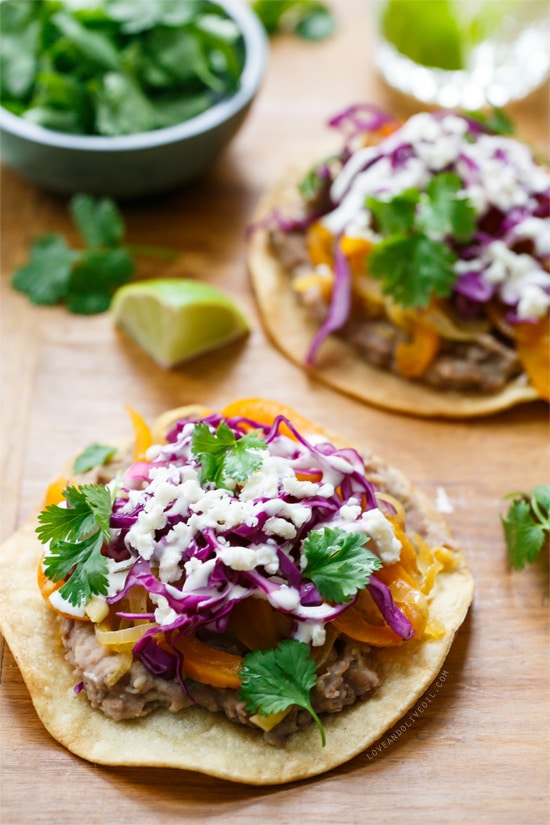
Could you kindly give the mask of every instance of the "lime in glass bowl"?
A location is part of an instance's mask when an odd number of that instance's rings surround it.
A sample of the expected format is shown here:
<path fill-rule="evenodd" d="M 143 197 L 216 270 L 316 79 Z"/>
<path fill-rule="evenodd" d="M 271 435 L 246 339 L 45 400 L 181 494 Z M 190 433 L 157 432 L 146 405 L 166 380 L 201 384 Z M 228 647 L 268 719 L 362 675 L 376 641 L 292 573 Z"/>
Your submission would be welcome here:
<path fill-rule="evenodd" d="M 499 107 L 527 96 L 544 82 L 550 70 L 550 5 L 547 0 L 378 0 L 375 5 L 378 36 L 376 63 L 381 75 L 390 86 L 423 102 L 451 108 L 456 107 L 475 109 L 489 105 Z"/>

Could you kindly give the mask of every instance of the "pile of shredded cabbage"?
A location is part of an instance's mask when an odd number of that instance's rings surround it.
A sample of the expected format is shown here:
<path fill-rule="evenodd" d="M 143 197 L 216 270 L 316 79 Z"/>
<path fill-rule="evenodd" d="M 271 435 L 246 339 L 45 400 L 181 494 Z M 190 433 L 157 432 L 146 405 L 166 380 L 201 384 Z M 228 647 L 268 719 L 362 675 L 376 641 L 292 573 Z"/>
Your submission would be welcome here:
<path fill-rule="evenodd" d="M 463 184 L 458 197 L 468 198 L 477 215 L 477 228 L 470 242 L 455 247 L 458 257 L 454 290 L 458 308 L 467 313 L 497 297 L 508 309 L 508 322 L 535 321 L 547 314 L 550 301 L 550 174 L 535 158 L 527 145 L 513 138 L 491 133 L 486 126 L 466 114 L 441 111 L 416 114 L 400 125 L 390 116 L 373 106 L 353 106 L 332 119 L 328 125 L 346 133 L 346 141 L 342 154 L 343 166 L 330 183 L 331 207 L 319 218 L 335 237 L 342 235 L 367 239 L 375 243 L 380 240 L 373 226 L 372 215 L 364 204 L 368 195 L 385 200 L 413 188 L 423 191 L 431 178 L 441 171 L 456 173 Z M 374 145 L 364 146 L 364 136 L 386 127 L 392 132 Z M 321 163 L 318 174 L 331 178 L 329 167 Z M 530 250 L 526 252 L 520 247 L 527 244 Z"/>
<path fill-rule="evenodd" d="M 223 634 L 234 606 L 249 596 L 261 597 L 292 619 L 292 637 L 315 646 L 325 643 L 325 625 L 351 604 L 330 604 L 322 598 L 313 582 L 304 577 L 303 541 L 310 531 L 329 526 L 369 536 L 368 546 L 386 565 L 399 560 L 401 547 L 390 522 L 378 507 L 375 488 L 366 478 L 364 461 L 353 448 L 337 449 L 322 436 L 303 437 L 286 417 L 280 415 L 270 426 L 242 417 L 223 419 L 238 440 L 252 429 L 260 433 L 268 448 L 257 451 L 262 463 L 244 482 L 217 487 L 211 481 L 201 485 L 201 464 L 191 447 L 196 420 L 180 420 L 167 436 L 167 443 L 150 448 L 146 461 L 133 463 L 112 485 L 114 499 L 111 520 L 112 541 L 104 550 L 109 565 L 109 603 L 115 605 L 134 587 L 144 587 L 154 608 L 149 614 L 116 612 L 121 618 L 145 620 L 156 623 L 134 647 L 134 655 L 157 674 L 172 670 L 171 657 L 153 640 L 158 631 L 193 633 L 201 628 Z M 367 587 L 386 622 L 405 640 L 414 635 L 409 621 L 397 607 L 387 586 L 372 575 Z M 223 418 L 217 413 L 201 419 L 214 433 Z"/>

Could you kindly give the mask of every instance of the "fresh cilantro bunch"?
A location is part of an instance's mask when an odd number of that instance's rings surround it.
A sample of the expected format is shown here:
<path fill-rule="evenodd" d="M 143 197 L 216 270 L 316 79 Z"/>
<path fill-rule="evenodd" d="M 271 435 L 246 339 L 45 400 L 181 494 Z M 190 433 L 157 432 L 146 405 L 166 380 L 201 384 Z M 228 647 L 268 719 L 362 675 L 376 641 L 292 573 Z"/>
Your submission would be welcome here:
<path fill-rule="evenodd" d="M 217 487 L 234 488 L 235 484 L 244 482 L 248 476 L 262 465 L 263 460 L 259 452 L 268 448 L 265 441 L 258 433 L 253 431 L 237 439 L 228 425 L 223 420 L 213 434 L 206 423 L 200 422 L 195 426 L 192 437 L 192 450 L 201 463 L 201 484 L 212 482 Z"/>
<path fill-rule="evenodd" d="M 533 563 L 546 543 L 550 540 L 550 485 L 539 485 L 529 493 L 513 494 L 514 498 L 505 517 L 501 517 L 504 531 L 510 565 L 515 569 L 523 569 L 526 563 Z"/>
<path fill-rule="evenodd" d="M 44 558 L 45 574 L 54 582 L 65 581 L 59 590 L 60 595 L 77 608 L 83 606 L 95 595 L 106 595 L 108 586 L 107 573 L 107 561 L 101 552 L 104 543 L 110 541 L 110 519 L 112 504 L 109 489 L 102 485 L 84 485 L 79 488 L 67 486 L 63 493 L 67 506 L 49 505 L 38 515 L 39 526 L 36 531 L 41 542 L 49 545 L 49 551 Z"/>
<path fill-rule="evenodd" d="M 310 655 L 308 645 L 295 639 L 285 639 L 274 649 L 252 651 L 245 656 L 243 666 L 240 672 L 241 684 L 239 691 L 248 711 L 265 716 L 282 712 L 294 705 L 304 708 L 310 713 L 319 729 L 324 747 L 326 740 L 323 726 L 311 703 L 310 694 L 317 681 L 316 664 Z"/>
<path fill-rule="evenodd" d="M 239 29 L 220 7 L 206 0 L 104 0 L 77 7 L 51 0 L 4 0 L 0 5 L 0 104 L 12 112 L 46 128 L 76 134 L 113 136 L 144 132 L 180 123 L 202 112 L 237 89 L 244 62 L 244 47 Z"/>
<path fill-rule="evenodd" d="M 69 209 L 72 218 L 85 244 L 84 250 L 70 248 L 63 236 L 51 233 L 40 236 L 32 244 L 28 263 L 16 269 L 11 282 L 15 289 L 27 294 L 32 303 L 38 305 L 51 305 L 62 303 L 74 314 L 92 314 L 106 311 L 116 290 L 131 279 L 135 271 L 135 255 L 141 254 L 170 260 L 175 256 L 172 251 L 149 246 L 123 245 L 125 230 L 123 218 L 114 201 L 108 198 L 97 198 L 79 193 L 70 200 Z"/>
<path fill-rule="evenodd" d="M 368 539 L 364 534 L 349 532 L 339 528 L 324 527 L 323 529 L 311 531 L 303 542 L 306 564 L 302 574 L 314 583 L 322 598 L 333 603 L 340 604 L 350 600 L 358 591 L 366 587 L 373 572 L 381 568 L 382 563 L 378 557 L 364 546 Z"/>
<path fill-rule="evenodd" d="M 366 206 L 374 217 L 377 230 L 384 238 L 374 245 L 368 259 L 368 271 L 372 277 L 382 282 L 382 291 L 403 307 L 413 309 L 427 306 L 433 296 L 444 298 L 450 295 L 456 279 L 454 265 L 457 259 L 453 246 L 458 243 L 467 243 L 474 232 L 476 217 L 472 204 L 459 194 L 462 187 L 459 177 L 453 173 L 446 172 L 434 175 L 423 193 L 414 188 L 405 191 L 386 201 L 372 197 L 367 197 Z"/>
<path fill-rule="evenodd" d="M 328 5 L 320 0 L 254 0 L 252 6 L 269 36 L 281 32 L 290 32 L 305 40 L 315 41 L 324 39 L 332 34 L 335 29 L 335 18 Z"/>

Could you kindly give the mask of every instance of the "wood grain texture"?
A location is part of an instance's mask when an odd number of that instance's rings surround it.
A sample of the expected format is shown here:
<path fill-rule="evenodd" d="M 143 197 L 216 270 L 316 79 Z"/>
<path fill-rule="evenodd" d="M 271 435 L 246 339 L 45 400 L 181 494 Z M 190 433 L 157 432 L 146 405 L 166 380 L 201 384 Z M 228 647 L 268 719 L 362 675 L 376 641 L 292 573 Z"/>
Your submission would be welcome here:
<path fill-rule="evenodd" d="M 181 256 L 169 266 L 144 263 L 139 275 L 187 275 L 213 282 L 234 297 L 252 322 L 251 338 L 171 372 L 163 371 L 114 328 L 108 315 L 78 318 L 59 308 L 35 308 L 8 286 L 13 268 L 25 261 L 31 238 L 46 231 L 60 231 L 76 241 L 64 199 L 41 192 L 2 167 L 1 394 L 2 429 L 1 532 L 4 539 L 24 521 L 65 459 L 92 441 L 125 438 L 130 428 L 123 406 L 126 402 L 151 420 L 168 407 L 199 401 L 216 408 L 239 396 L 264 395 L 288 404 L 361 446 L 373 448 L 434 497 L 443 487 L 454 509 L 448 517 L 476 578 L 475 602 L 439 677 L 408 717 L 359 758 L 323 777 L 279 788 L 255 789 L 171 770 L 107 769 L 85 763 L 64 750 L 42 729 L 9 649 L 2 648 L 0 708 L 0 822 L 4 825 L 23 823 L 148 823 L 317 823 L 325 820 L 362 825 L 368 820 L 383 822 L 518 823 L 548 821 L 548 557 L 521 573 L 508 570 L 500 518 L 506 493 L 549 480 L 547 405 L 534 404 L 483 420 L 467 422 L 425 421 L 370 408 L 314 382 L 273 349 L 261 326 L 246 273 L 244 237 L 246 226 L 263 191 L 277 178 L 289 159 L 324 137 L 327 116 L 355 101 L 374 101 L 406 117 L 418 108 L 385 88 L 375 75 L 371 59 L 368 1 L 340 0 L 334 4 L 340 26 L 335 37 L 313 45 L 289 37 L 274 40 L 267 77 L 247 123 L 217 164 L 201 181 L 173 195 L 123 206 L 130 242 L 179 248 Z M 545 152 L 549 144 L 548 87 L 509 109 L 522 134 Z"/>

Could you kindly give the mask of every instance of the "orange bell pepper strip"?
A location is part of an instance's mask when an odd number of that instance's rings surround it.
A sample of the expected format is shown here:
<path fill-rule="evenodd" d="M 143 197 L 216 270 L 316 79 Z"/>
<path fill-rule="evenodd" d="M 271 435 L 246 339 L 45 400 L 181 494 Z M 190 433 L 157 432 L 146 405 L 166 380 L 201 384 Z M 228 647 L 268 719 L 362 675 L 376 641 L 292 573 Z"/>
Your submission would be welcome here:
<path fill-rule="evenodd" d="M 414 545 L 397 519 L 388 515 L 388 519 L 392 524 L 394 534 L 401 544 L 400 559 L 399 563 L 402 571 L 402 577 L 407 574 L 412 585 L 414 585 L 415 581 L 418 576 L 417 559 L 417 552 Z"/>
<path fill-rule="evenodd" d="M 550 401 L 550 316 L 549 316 L 535 324 L 527 323 L 521 323 L 514 326 L 514 332 L 519 358 L 532 384 L 542 398 Z"/>
<path fill-rule="evenodd" d="M 221 411 L 224 418 L 241 417 L 250 418 L 262 424 L 271 425 L 277 416 L 282 415 L 289 419 L 299 432 L 305 435 L 312 433 L 323 434 L 323 430 L 290 407 L 275 401 L 261 398 L 248 398 L 232 402 Z M 281 428 L 281 433 L 295 440 L 294 436 L 288 427 L 284 424 Z"/>
<path fill-rule="evenodd" d="M 130 417 L 134 432 L 134 441 L 133 462 L 145 461 L 145 454 L 153 442 L 151 430 L 143 418 L 133 409 L 125 404 L 125 408 Z"/>
<path fill-rule="evenodd" d="M 428 620 L 428 604 L 424 594 L 419 587 L 400 564 L 396 563 L 392 565 L 387 565 L 376 572 L 377 578 L 389 587 L 396 604 L 410 622 L 417 638 L 421 636 Z"/>
<path fill-rule="evenodd" d="M 395 355 L 397 368 L 401 375 L 407 378 L 419 377 L 425 372 L 437 353 L 440 345 L 440 337 L 437 332 L 427 325 L 414 319 L 412 329 L 412 340 L 408 342 L 402 342 L 397 345 Z"/>
<path fill-rule="evenodd" d="M 334 260 L 334 237 L 327 227 L 318 220 L 309 226 L 307 230 L 306 237 L 307 248 L 311 262 L 314 266 L 325 265 L 332 269 Z"/>
<path fill-rule="evenodd" d="M 65 583 L 62 579 L 56 582 L 53 581 L 47 577 L 43 566 L 44 554 L 43 554 L 37 569 L 37 581 L 40 592 L 42 596 L 48 603 L 51 606 L 49 602 L 49 596 L 60 588 Z"/>
<path fill-rule="evenodd" d="M 247 598 L 236 605 L 232 612 L 228 626 L 228 630 L 236 635 L 239 640 L 250 650 L 264 650 L 276 647 L 281 640 L 282 636 L 278 627 L 276 613 L 269 603 L 263 599 L 255 598 Z"/>
<path fill-rule="evenodd" d="M 367 270 L 366 263 L 368 257 L 373 247 L 373 243 L 365 238 L 359 238 L 343 236 L 340 242 L 340 247 L 348 261 L 352 274 L 357 277 L 366 274 Z"/>
<path fill-rule="evenodd" d="M 377 647 L 396 646 L 403 643 L 403 639 L 390 627 L 384 622 L 368 591 L 364 590 L 359 593 L 356 602 L 332 621 L 338 631 L 358 641 Z M 377 578 L 389 587 L 396 604 L 410 622 L 417 639 L 422 636 L 428 620 L 428 608 L 426 598 L 415 581 L 399 561 L 390 565 L 386 565 L 376 572 Z"/>
<path fill-rule="evenodd" d="M 69 479 L 65 477 L 58 477 L 50 483 L 46 491 L 43 503 L 44 507 L 51 505 L 57 505 L 64 500 L 63 492 L 69 483 Z"/>
<path fill-rule="evenodd" d="M 181 635 L 172 638 L 172 643 L 183 656 L 183 671 L 186 676 L 196 681 L 216 687 L 239 689 L 241 682 L 239 674 L 243 664 L 243 657 L 213 648 L 193 636 L 187 635 Z"/>
<path fill-rule="evenodd" d="M 356 603 L 348 608 L 331 622 L 338 631 L 359 642 L 377 647 L 397 646 L 403 643 L 403 639 L 391 628 L 387 625 L 380 625 L 369 622 L 360 608 L 358 599 Z"/>

